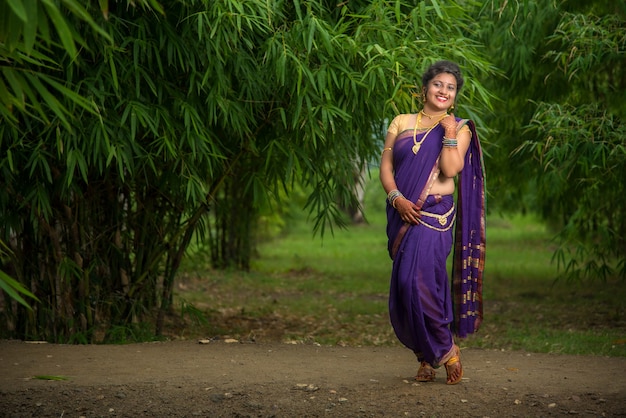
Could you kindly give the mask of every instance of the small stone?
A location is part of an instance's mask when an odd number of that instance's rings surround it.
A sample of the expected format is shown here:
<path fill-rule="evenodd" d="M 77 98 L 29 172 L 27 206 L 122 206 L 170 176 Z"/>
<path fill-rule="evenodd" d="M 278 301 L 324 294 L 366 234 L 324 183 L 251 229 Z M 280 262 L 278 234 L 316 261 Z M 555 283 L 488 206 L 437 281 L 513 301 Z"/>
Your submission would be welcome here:
<path fill-rule="evenodd" d="M 558 405 L 555 403 L 550 403 L 548 406 L 548 408 L 554 408 Z"/>
<path fill-rule="evenodd" d="M 224 400 L 224 396 L 221 394 L 214 394 L 210 396 L 210 400 L 213 402 L 218 403 Z"/>
<path fill-rule="evenodd" d="M 307 392 L 313 392 L 319 390 L 319 387 L 318 387 L 313 384 L 299 383 L 295 385 L 294 389 L 299 390 L 303 390 Z"/>

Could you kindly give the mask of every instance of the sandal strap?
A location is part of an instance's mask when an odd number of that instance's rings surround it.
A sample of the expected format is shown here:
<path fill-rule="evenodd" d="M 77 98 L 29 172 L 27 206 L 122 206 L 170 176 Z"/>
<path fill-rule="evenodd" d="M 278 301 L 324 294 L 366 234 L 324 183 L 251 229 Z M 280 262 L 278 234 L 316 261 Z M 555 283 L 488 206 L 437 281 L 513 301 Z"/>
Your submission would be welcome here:
<path fill-rule="evenodd" d="M 454 355 L 444 364 L 447 366 L 451 366 L 459 362 L 460 360 L 459 356 Z"/>
<path fill-rule="evenodd" d="M 432 381 L 434 380 L 436 375 L 435 372 L 434 368 L 428 363 L 424 361 L 420 362 L 420 367 L 417 374 L 416 379 L 417 380 L 421 382 L 427 382 Z"/>

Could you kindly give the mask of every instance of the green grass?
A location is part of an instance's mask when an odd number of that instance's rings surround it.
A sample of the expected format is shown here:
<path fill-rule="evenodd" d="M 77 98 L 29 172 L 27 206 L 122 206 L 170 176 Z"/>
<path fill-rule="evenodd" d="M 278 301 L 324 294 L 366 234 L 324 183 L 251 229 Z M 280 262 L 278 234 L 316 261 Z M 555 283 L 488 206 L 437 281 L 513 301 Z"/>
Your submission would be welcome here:
<path fill-rule="evenodd" d="M 187 320 L 176 332 L 183 337 L 229 337 L 262 341 L 292 341 L 336 345 L 399 345 L 388 321 L 387 296 L 391 264 L 386 249 L 384 195 L 377 187 L 372 187 L 366 199 L 368 223 L 325 235 L 323 239 L 312 235 L 311 226 L 303 219 L 293 219 L 288 233 L 260 245 L 250 273 L 212 271 L 199 254 L 186 261 L 180 276 L 177 297 L 180 306 L 194 308 L 181 310 Z M 461 346 L 538 352 L 626 356 L 626 290 L 623 282 L 587 282 L 555 281 L 556 267 L 551 261 L 552 253 L 550 234 L 541 223 L 529 216 L 492 216 L 488 217 L 486 269 L 484 279 L 484 299 L 485 319 L 480 332 L 462 341 Z"/>

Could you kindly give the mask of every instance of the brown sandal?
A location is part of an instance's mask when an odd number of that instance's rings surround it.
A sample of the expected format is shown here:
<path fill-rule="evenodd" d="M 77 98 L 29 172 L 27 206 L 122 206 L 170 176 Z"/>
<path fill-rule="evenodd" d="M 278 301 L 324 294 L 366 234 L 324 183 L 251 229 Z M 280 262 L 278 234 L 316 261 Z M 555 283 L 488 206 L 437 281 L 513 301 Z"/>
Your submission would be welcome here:
<path fill-rule="evenodd" d="M 454 354 L 445 362 L 445 366 L 447 375 L 447 379 L 446 384 L 451 385 L 457 384 L 462 381 L 463 374 L 463 370 L 462 365 L 460 361 L 460 351 L 459 347 L 455 345 L 454 348 Z"/>
<path fill-rule="evenodd" d="M 419 382 L 429 382 L 434 381 L 435 377 L 435 371 L 433 367 L 426 361 L 422 361 L 418 370 L 415 380 Z"/>

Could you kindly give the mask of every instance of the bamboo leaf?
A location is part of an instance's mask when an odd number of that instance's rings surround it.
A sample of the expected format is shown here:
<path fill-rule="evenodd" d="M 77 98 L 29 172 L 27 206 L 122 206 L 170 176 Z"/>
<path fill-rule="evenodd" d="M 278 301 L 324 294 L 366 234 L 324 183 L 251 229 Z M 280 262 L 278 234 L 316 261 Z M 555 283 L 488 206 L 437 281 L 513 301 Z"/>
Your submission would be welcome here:
<path fill-rule="evenodd" d="M 13 12 L 22 22 L 26 23 L 28 20 L 28 14 L 26 10 L 25 6 L 21 0 L 6 0 L 9 6 Z"/>
<path fill-rule="evenodd" d="M 55 115 L 70 131 L 72 128 L 65 116 L 66 111 L 58 100 L 45 88 L 37 77 L 28 75 L 30 76 L 27 76 L 30 83 L 32 85 Z"/>
<path fill-rule="evenodd" d="M 72 103 L 89 112 L 93 114 L 97 114 L 97 109 L 93 102 L 87 98 L 83 97 L 78 93 L 66 87 L 59 82 L 53 78 L 46 75 L 40 75 L 40 79 L 44 82 L 49 85 L 57 91 L 63 97 Z"/>
<path fill-rule="evenodd" d="M 432 5 L 435 10 L 438 17 L 438 18 L 443 19 L 444 19 L 444 17 L 438 2 L 437 0 L 431 0 Z"/>
<path fill-rule="evenodd" d="M 24 50 L 27 54 L 31 54 L 36 40 L 37 32 L 38 12 L 39 8 L 38 7 L 37 0 L 24 0 L 24 4 L 28 15 L 27 19 L 24 23 L 23 29 L 24 45 Z"/>
<path fill-rule="evenodd" d="M 310 53 L 313 47 L 316 30 L 316 20 L 313 18 L 309 18 L 307 24 L 308 22 L 308 32 L 306 40 L 306 50 Z"/>
<path fill-rule="evenodd" d="M 148 0 L 148 2 L 153 10 L 154 10 L 160 14 L 163 15 L 165 14 L 165 11 L 159 1 L 155 0 Z"/>
<path fill-rule="evenodd" d="M 71 29 L 55 3 L 50 0 L 41 0 L 45 7 L 52 23 L 55 28 L 63 46 L 72 59 L 77 55 L 77 51 Z"/>
<path fill-rule="evenodd" d="M 40 301 L 34 294 L 27 289 L 20 283 L 8 275 L 4 272 L 0 270 L 0 288 L 7 293 L 9 297 L 13 299 L 30 310 L 33 310 L 30 306 L 20 295 L 24 295 L 37 301 Z"/>

